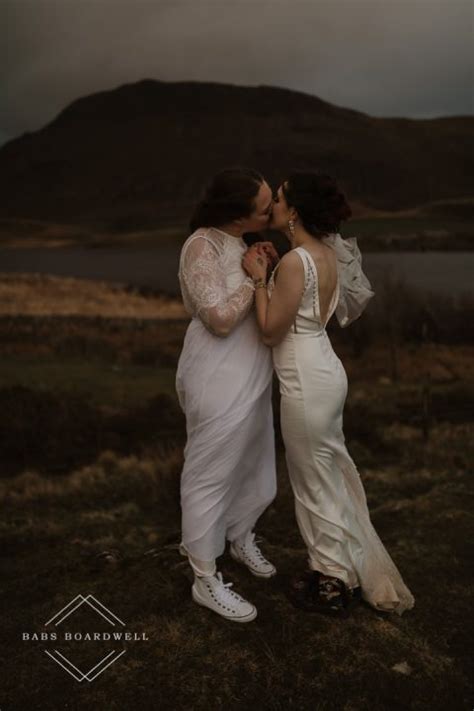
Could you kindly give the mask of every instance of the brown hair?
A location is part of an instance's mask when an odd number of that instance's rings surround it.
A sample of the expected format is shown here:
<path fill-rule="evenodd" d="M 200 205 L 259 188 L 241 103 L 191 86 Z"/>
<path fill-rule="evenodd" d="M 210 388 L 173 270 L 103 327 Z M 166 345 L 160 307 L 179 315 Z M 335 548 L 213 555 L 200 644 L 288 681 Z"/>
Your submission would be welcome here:
<path fill-rule="evenodd" d="M 338 232 L 342 221 L 346 220 L 352 215 L 352 211 L 343 193 L 334 179 L 328 175 L 316 172 L 293 172 L 282 187 L 288 205 L 296 209 L 306 231 L 315 237 L 327 233 Z"/>
<path fill-rule="evenodd" d="M 222 225 L 231 222 L 236 219 L 249 216 L 255 207 L 255 198 L 264 180 L 263 176 L 255 170 L 239 166 L 226 169 L 216 174 L 207 187 L 202 198 L 196 207 L 190 221 L 190 228 L 192 232 L 201 227 Z"/>

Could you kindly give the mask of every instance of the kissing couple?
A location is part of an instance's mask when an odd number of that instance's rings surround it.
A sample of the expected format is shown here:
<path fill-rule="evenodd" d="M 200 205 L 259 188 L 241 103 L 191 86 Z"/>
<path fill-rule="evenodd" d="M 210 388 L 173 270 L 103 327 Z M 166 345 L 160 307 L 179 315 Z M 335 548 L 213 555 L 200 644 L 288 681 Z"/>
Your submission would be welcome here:
<path fill-rule="evenodd" d="M 193 571 L 192 599 L 232 622 L 249 622 L 256 618 L 257 608 L 225 582 L 215 563 L 229 540 L 231 556 L 255 576 L 269 579 L 277 574 L 276 566 L 263 555 L 255 539 L 255 523 L 276 496 L 275 444 L 272 405 L 272 382 L 275 369 L 281 394 L 280 417 L 287 469 L 294 497 L 296 519 L 308 556 L 308 567 L 290 581 L 287 596 L 297 608 L 345 617 L 362 599 L 378 611 L 402 613 L 414 606 L 414 599 L 372 525 L 360 475 L 344 443 L 343 412 L 348 386 L 345 369 L 332 347 L 325 327 L 334 314 L 343 328 L 359 317 L 374 294 L 361 266 L 361 256 L 355 238 L 343 239 L 339 233 L 341 222 L 350 218 L 351 208 L 333 177 L 317 172 L 293 172 L 274 193 L 262 175 L 251 169 L 236 167 L 219 172 L 209 184 L 190 221 L 191 232 L 181 249 L 178 275 L 184 306 L 192 318 L 186 332 L 176 374 L 176 391 L 185 416 L 187 437 L 180 488 L 182 519 L 180 553 L 187 557 Z M 258 242 L 248 247 L 242 235 L 270 228 L 282 232 L 291 246 L 281 259 L 271 241 Z"/>

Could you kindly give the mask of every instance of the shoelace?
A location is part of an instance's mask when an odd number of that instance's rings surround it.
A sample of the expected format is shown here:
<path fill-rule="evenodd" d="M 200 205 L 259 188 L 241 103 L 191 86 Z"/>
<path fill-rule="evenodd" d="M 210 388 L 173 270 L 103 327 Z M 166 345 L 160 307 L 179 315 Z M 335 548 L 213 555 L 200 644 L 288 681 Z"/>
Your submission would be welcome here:
<path fill-rule="evenodd" d="M 218 578 L 219 582 L 223 589 L 223 597 L 226 601 L 231 602 L 237 601 L 242 602 L 244 601 L 242 597 L 238 594 L 229 589 L 233 586 L 233 582 L 223 584 L 223 576 L 221 572 L 217 572 L 216 577 Z"/>
<path fill-rule="evenodd" d="M 250 540 L 247 542 L 240 545 L 240 547 L 248 553 L 251 553 L 255 555 L 259 558 L 261 562 L 267 563 L 268 562 L 265 558 L 261 552 L 259 548 L 255 543 L 255 532 L 252 532 L 250 536 Z"/>

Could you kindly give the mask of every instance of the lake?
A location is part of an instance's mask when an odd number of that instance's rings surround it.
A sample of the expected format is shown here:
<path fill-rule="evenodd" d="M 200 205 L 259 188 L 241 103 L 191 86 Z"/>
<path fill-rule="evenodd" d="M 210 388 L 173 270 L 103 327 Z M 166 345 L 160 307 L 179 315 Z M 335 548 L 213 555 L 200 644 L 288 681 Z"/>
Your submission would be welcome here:
<path fill-rule="evenodd" d="M 159 248 L 76 248 L 43 248 L 0 249 L 0 272 L 33 272 L 119 282 L 155 288 L 173 294 L 179 293 L 179 285 L 177 276 L 180 245 L 167 244 Z M 419 290 L 441 293 L 459 293 L 471 290 L 474 271 L 474 252 L 391 252 L 363 253 L 363 269 L 375 288 L 389 275 L 394 278 L 401 278 L 409 285 L 416 286 Z"/>

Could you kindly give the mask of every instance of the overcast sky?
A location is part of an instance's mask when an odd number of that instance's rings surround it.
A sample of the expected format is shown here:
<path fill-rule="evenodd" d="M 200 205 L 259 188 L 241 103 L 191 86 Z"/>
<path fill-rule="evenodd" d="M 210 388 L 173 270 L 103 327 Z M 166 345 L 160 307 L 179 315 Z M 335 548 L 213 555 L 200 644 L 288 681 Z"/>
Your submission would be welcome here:
<path fill-rule="evenodd" d="M 37 130 L 53 119 L 68 103 L 81 96 L 147 78 L 166 80 L 205 80 L 247 85 L 265 84 L 301 90 L 335 104 L 378 116 L 430 117 L 473 114 L 473 2 L 469 0 L 21 0 L 0 0 L 0 143 L 23 132 Z"/>

